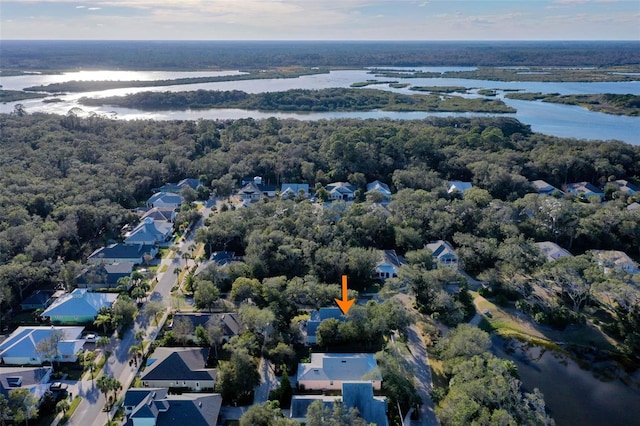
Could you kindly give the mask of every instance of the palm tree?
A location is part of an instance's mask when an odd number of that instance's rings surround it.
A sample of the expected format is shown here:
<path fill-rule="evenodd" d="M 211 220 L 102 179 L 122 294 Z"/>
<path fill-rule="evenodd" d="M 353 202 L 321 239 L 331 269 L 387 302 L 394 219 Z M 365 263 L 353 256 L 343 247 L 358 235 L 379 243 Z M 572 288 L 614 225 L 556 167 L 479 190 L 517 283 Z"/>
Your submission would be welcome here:
<path fill-rule="evenodd" d="M 111 389 L 111 380 L 108 376 L 103 374 L 98 378 L 96 383 L 99 390 L 99 391 L 105 395 L 105 400 L 109 401 L 108 400 L 108 393 Z"/>
<path fill-rule="evenodd" d="M 94 325 L 99 326 L 97 327 L 102 326 L 104 331 L 104 334 L 107 334 L 107 329 L 109 325 L 110 325 L 112 321 L 112 317 L 111 314 L 108 314 L 104 313 L 102 314 L 98 314 L 95 321 L 94 320 Z"/>
<path fill-rule="evenodd" d="M 146 335 L 146 331 L 144 330 L 138 330 L 135 334 L 135 340 L 141 343 Z"/>
<path fill-rule="evenodd" d="M 70 405 L 67 399 L 63 399 L 56 404 L 55 409 L 57 413 L 58 413 L 62 412 L 63 414 L 64 415 L 70 407 Z"/>

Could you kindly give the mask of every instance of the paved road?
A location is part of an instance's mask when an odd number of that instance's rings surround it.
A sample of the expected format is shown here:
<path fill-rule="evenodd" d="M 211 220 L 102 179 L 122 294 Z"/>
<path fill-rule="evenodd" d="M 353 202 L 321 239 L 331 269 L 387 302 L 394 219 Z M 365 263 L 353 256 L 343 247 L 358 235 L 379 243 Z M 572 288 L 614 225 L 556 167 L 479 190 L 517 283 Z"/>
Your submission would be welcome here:
<path fill-rule="evenodd" d="M 428 361 L 428 355 L 424 344 L 416 325 L 412 325 L 407 331 L 408 336 L 407 345 L 410 351 L 411 355 L 406 358 L 413 368 L 416 380 L 417 389 L 424 404 L 420 407 L 420 415 L 418 420 L 412 420 L 410 424 L 414 426 L 421 425 L 427 426 L 440 425 L 434 411 L 434 405 L 430 395 L 433 388 L 432 381 L 431 370 Z"/>
<path fill-rule="evenodd" d="M 128 364 L 131 357 L 128 352 L 129 348 L 136 343 L 134 337 L 137 330 L 145 330 L 146 334 L 145 340 L 150 342 L 154 340 L 165 321 L 167 312 L 163 316 L 156 325 L 152 325 L 147 317 L 141 314 L 136 317 L 134 327 L 126 332 L 121 340 L 112 339 L 112 345 L 106 349 L 111 350 L 112 354 L 105 364 L 103 373 L 116 378 L 122 383 L 123 389 L 120 395 L 128 389 L 138 371 L 138 366 Z M 91 381 L 80 381 L 77 386 L 77 392 L 83 399 L 67 424 L 73 426 L 103 426 L 108 422 L 108 413 L 103 411 L 106 400 Z M 177 254 L 175 258 L 162 259 L 159 270 L 166 264 L 167 270 L 157 275 L 158 283 L 149 299 L 161 301 L 170 308 L 172 303 L 170 295 L 171 289 L 176 282 L 177 277 L 174 272 L 176 268 L 185 266 L 185 261 Z M 202 219 L 196 225 L 186 240 L 176 245 L 177 250 L 181 251 L 194 243 L 195 230 L 204 224 Z M 211 207 L 206 205 L 202 212 L 204 217 L 208 217 Z"/>

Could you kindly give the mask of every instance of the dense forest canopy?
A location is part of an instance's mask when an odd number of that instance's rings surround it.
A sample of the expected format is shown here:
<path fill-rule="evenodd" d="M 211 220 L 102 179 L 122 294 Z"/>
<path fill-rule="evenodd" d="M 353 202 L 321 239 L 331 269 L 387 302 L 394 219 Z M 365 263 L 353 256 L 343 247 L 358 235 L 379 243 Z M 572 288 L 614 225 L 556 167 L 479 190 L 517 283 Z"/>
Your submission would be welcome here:
<path fill-rule="evenodd" d="M 288 41 L 11 41 L 3 40 L 1 46 L 1 70 L 129 69 L 184 70 L 189 69 L 274 67 L 291 65 L 316 67 L 329 66 L 450 66 L 454 65 L 467 66 L 607 66 L 640 64 L 640 44 L 636 41 L 573 41 L 569 42 L 523 41 L 428 42 L 406 41 L 401 42 L 387 41 L 296 42 Z"/>

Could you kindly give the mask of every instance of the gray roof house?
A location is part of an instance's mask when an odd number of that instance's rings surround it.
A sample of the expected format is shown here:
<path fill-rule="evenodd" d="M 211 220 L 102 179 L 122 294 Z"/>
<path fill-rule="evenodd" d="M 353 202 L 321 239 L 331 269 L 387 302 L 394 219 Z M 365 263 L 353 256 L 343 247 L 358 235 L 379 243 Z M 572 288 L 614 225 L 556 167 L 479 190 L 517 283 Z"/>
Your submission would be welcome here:
<path fill-rule="evenodd" d="M 160 221 L 173 222 L 177 214 L 175 209 L 167 207 L 154 207 L 147 210 L 140 210 L 138 214 L 142 215 L 140 218 L 142 222 L 147 218 L 151 218 L 156 221 Z"/>
<path fill-rule="evenodd" d="M 121 263 L 103 264 L 95 265 L 91 265 L 80 273 L 76 278 L 76 282 L 79 288 L 89 288 L 93 289 L 116 288 L 118 285 L 118 281 L 120 278 L 129 277 L 133 270 L 134 264 L 130 262 L 125 262 Z"/>
<path fill-rule="evenodd" d="M 321 307 L 319 310 L 310 312 L 310 318 L 307 322 L 306 326 L 307 338 L 306 340 L 307 344 L 315 344 L 317 341 L 316 335 L 317 329 L 321 322 L 325 320 L 330 318 L 337 319 L 341 321 L 345 321 L 346 319 L 339 307 L 335 306 L 330 307 Z"/>
<path fill-rule="evenodd" d="M 456 193 L 463 194 L 467 191 L 472 188 L 472 184 L 471 182 L 459 181 L 451 181 L 447 183 L 447 192 L 448 194 L 452 194 Z"/>
<path fill-rule="evenodd" d="M 429 249 L 432 253 L 432 255 L 436 260 L 438 267 L 443 266 L 458 267 L 458 258 L 453 248 L 449 242 L 441 240 L 437 240 L 439 241 L 432 242 L 425 245 L 425 248 Z"/>
<path fill-rule="evenodd" d="M 576 183 L 570 183 L 566 185 L 566 191 L 571 194 L 576 196 L 588 198 L 591 197 L 598 197 L 603 200 L 605 194 L 598 188 L 594 185 L 588 182 L 578 182 Z"/>
<path fill-rule="evenodd" d="M 221 394 L 194 394 L 168 395 L 168 388 L 130 388 L 125 394 L 123 404 L 127 418 L 126 425 L 131 426 L 140 426 L 155 425 L 159 426 L 170 425 L 193 425 L 216 426 L 222 402 Z"/>
<path fill-rule="evenodd" d="M 615 180 L 606 184 L 606 186 L 612 186 L 623 193 L 629 195 L 633 195 L 640 192 L 640 187 L 626 180 Z"/>
<path fill-rule="evenodd" d="M 377 278 L 383 281 L 387 279 L 387 278 L 396 277 L 399 269 L 402 265 L 406 265 L 407 263 L 403 256 L 399 255 L 393 250 L 379 250 L 379 260 L 375 267 L 375 273 Z"/>
<path fill-rule="evenodd" d="M 567 257 L 573 255 L 555 243 L 550 241 L 536 242 L 535 245 L 541 252 L 545 256 L 548 261 L 552 261 L 556 260 L 561 257 Z"/>
<path fill-rule="evenodd" d="M 209 352 L 209 348 L 173 348 L 159 347 L 149 356 L 146 367 L 140 378 L 144 387 L 188 388 L 193 391 L 197 391 L 214 388 L 218 372 L 214 369 L 206 367 Z"/>
<path fill-rule="evenodd" d="M 125 244 L 133 244 L 156 245 L 162 244 L 171 239 L 173 226 L 171 223 L 163 221 L 155 221 L 152 217 L 147 217 L 132 230 L 125 234 Z"/>
<path fill-rule="evenodd" d="M 114 243 L 96 250 L 89 256 L 87 262 L 95 265 L 100 264 L 123 263 L 143 264 L 147 256 L 152 258 L 157 254 L 158 250 L 154 245 L 136 244 L 130 244 Z"/>
<path fill-rule="evenodd" d="M 302 195 L 306 199 L 309 195 L 309 185 L 306 183 L 299 184 L 293 183 L 285 183 L 281 185 L 280 197 L 285 199 L 289 199 L 297 197 L 298 195 Z"/>
<path fill-rule="evenodd" d="M 119 296 L 117 293 L 95 293 L 87 289 L 76 288 L 70 293 L 65 294 L 59 298 L 40 314 L 42 319 L 48 320 L 55 324 L 73 324 L 93 322 L 97 316 L 100 308 L 110 308 Z"/>
<path fill-rule="evenodd" d="M 82 348 L 85 342 L 81 337 L 84 327 L 77 326 L 73 327 L 31 326 L 23 326 L 17 328 L 11 335 L 0 344 L 0 359 L 2 363 L 10 365 L 40 365 L 46 361 L 53 361 L 48 357 L 43 358 L 36 352 L 36 347 L 39 342 L 49 337 L 56 331 L 62 331 L 63 337 L 58 346 L 58 356 L 54 359 L 64 362 L 75 362 L 77 359 L 77 354 Z"/>
<path fill-rule="evenodd" d="M 348 182 L 334 182 L 327 185 L 326 189 L 329 193 L 329 199 L 333 201 L 339 200 L 350 201 L 354 200 L 355 196 L 356 187 Z"/>
<path fill-rule="evenodd" d="M 392 195 L 388 185 L 378 180 L 376 180 L 367 184 L 366 189 L 366 193 L 376 193 L 381 194 L 383 203 L 387 203 L 391 201 L 391 197 Z"/>
<path fill-rule="evenodd" d="M 168 192 L 157 192 L 148 199 L 146 203 L 147 207 L 151 208 L 156 207 L 163 207 L 177 209 L 182 205 L 183 200 L 181 195 L 179 194 Z"/>
<path fill-rule="evenodd" d="M 342 396 L 312 395 L 294 395 L 291 404 L 290 417 L 298 422 L 307 423 L 306 415 L 309 405 L 316 400 L 322 401 L 325 406 L 331 406 L 335 403 L 341 401 L 347 408 L 355 408 L 359 411 L 359 416 L 365 420 L 368 424 L 373 424 L 379 426 L 388 426 L 387 411 L 387 398 L 382 396 L 374 396 L 372 383 L 368 382 L 353 381 L 355 382 L 344 382 L 342 385 Z"/>
<path fill-rule="evenodd" d="M 184 187 L 188 187 L 194 190 L 203 185 L 199 179 L 191 178 L 181 179 L 178 183 L 168 183 L 158 188 L 153 188 L 152 191 L 157 192 L 163 192 L 180 193 Z"/>
<path fill-rule="evenodd" d="M 381 390 L 382 377 L 378 369 L 377 363 L 373 354 L 361 353 L 357 354 L 353 353 L 347 353 L 343 354 L 335 353 L 312 353 L 310 363 L 301 363 L 298 367 L 297 378 L 298 388 L 306 390 L 338 390 L 342 388 L 343 382 L 356 381 L 365 381 L 371 383 L 374 389 Z"/>
<path fill-rule="evenodd" d="M 596 257 L 600 265 L 603 266 L 604 271 L 607 272 L 612 269 L 624 272 L 630 274 L 640 274 L 640 269 L 636 263 L 625 253 L 621 251 L 609 250 L 590 250 Z"/>
<path fill-rule="evenodd" d="M 5 366 L 0 369 L 0 394 L 8 398 L 10 390 L 22 388 L 26 388 L 38 398 L 43 396 L 48 389 L 50 377 L 53 370 L 52 366 L 32 367 L 13 367 Z"/>
<path fill-rule="evenodd" d="M 538 194 L 551 196 L 556 195 L 564 195 L 564 193 L 559 189 L 555 187 L 543 180 L 536 180 L 529 182 L 530 184 Z"/>

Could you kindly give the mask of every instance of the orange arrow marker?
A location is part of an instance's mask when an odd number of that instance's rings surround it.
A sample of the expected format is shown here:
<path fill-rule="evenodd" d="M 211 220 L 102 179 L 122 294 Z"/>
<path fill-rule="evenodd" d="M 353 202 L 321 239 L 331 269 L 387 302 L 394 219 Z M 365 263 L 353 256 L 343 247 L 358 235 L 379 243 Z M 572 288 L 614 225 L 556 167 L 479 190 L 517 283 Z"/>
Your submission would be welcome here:
<path fill-rule="evenodd" d="M 347 277 L 346 275 L 342 275 L 342 300 L 338 299 L 334 299 L 338 305 L 344 315 L 346 315 L 355 301 L 355 299 L 348 300 Z"/>

